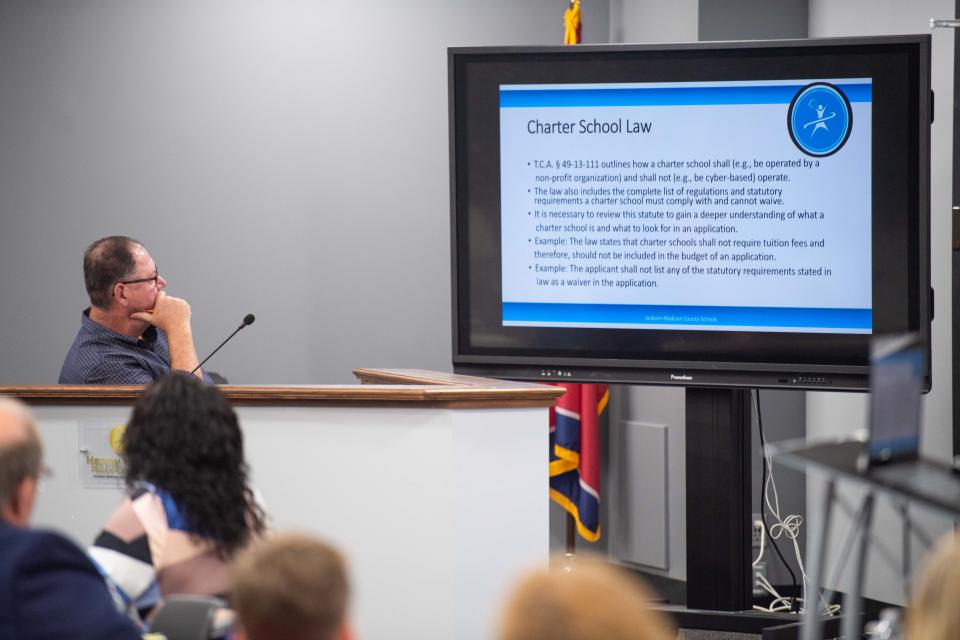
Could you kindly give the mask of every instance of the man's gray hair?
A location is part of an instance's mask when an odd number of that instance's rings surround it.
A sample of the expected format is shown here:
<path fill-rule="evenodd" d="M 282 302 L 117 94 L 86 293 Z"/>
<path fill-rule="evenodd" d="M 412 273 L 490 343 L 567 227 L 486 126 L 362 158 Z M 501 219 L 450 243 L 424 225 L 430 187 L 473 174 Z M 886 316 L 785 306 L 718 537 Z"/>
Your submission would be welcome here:
<path fill-rule="evenodd" d="M 12 398 L 0 396 L 0 414 L 7 414 L 22 426 L 23 435 L 11 437 L 7 434 L 0 433 L 0 506 L 9 504 L 16 489 L 25 478 L 38 477 L 41 469 L 42 447 L 33 415 L 26 405 L 20 401 Z"/>

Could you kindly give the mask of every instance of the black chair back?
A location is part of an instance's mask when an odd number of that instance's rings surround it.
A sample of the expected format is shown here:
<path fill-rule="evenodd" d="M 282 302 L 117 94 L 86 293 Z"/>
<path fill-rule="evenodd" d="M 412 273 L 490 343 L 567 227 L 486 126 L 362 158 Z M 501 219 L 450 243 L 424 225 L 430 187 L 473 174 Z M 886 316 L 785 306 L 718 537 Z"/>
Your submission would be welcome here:
<path fill-rule="evenodd" d="M 208 640 L 212 637 L 214 630 L 214 617 L 217 610 L 227 606 L 223 600 L 214 597 L 193 595 L 173 595 L 164 601 L 157 613 L 151 626 L 151 632 L 163 634 L 169 640 Z"/>

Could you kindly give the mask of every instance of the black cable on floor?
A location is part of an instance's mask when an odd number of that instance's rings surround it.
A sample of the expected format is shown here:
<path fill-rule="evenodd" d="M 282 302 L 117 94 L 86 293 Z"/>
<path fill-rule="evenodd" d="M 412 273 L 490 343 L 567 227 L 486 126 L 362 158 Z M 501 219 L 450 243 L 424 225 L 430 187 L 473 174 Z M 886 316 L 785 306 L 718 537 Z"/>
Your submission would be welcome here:
<path fill-rule="evenodd" d="M 796 576 L 781 552 L 775 540 L 770 533 L 770 529 L 767 523 L 765 514 L 766 508 L 766 479 L 768 474 L 765 439 L 762 424 L 762 416 L 760 407 L 759 390 L 753 389 L 753 395 L 757 416 L 758 429 L 760 438 L 762 466 L 762 479 L 760 501 L 760 514 L 764 529 L 777 555 L 790 574 L 794 589 L 794 595 L 791 609 L 795 612 L 799 611 L 798 603 L 801 592 Z"/>

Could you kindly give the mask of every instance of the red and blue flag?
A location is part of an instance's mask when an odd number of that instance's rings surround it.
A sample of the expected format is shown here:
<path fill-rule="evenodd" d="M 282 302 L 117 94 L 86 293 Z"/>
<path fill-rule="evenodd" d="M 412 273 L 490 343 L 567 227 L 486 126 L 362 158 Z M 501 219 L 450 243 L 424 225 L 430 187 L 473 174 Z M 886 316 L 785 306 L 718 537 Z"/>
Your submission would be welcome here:
<path fill-rule="evenodd" d="M 558 401 L 556 407 L 550 409 L 550 497 L 570 514 L 575 521 L 578 532 L 586 540 L 594 542 L 600 538 L 599 506 L 600 500 L 600 417 L 607 405 L 609 396 L 607 385 L 587 384 L 559 384 L 567 391 Z"/>

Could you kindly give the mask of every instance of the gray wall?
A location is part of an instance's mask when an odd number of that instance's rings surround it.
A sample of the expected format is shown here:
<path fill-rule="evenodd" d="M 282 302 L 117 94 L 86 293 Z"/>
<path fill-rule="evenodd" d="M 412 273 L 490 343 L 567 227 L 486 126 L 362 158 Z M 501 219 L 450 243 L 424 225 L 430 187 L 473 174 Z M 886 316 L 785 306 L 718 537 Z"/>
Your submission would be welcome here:
<path fill-rule="evenodd" d="M 700 4 L 698 0 L 675 0 L 671 2 L 658 2 L 654 0 L 611 0 L 610 11 L 610 26 L 611 42 L 622 43 L 643 43 L 692 42 L 698 40 L 698 17 Z"/>
<path fill-rule="evenodd" d="M 251 311 L 258 319 L 208 365 L 237 383 L 350 383 L 354 366 L 450 369 L 450 288 L 446 46 L 562 43 L 564 4 L 551 0 L 469 2 L 437 0 L 329 2 L 298 0 L 3 0 L 0 4 L 0 226 L 0 383 L 54 383 L 87 303 L 81 275 L 81 252 L 92 239 L 119 232 L 144 241 L 169 283 L 168 292 L 191 301 L 198 352 L 207 354 Z M 607 41 L 609 3 L 590 1 L 583 30 L 587 41 Z"/>
<path fill-rule="evenodd" d="M 698 17 L 699 37 L 702 41 L 723 40 L 772 39 L 803 38 L 807 37 L 808 18 L 808 0 L 701 0 Z"/>

